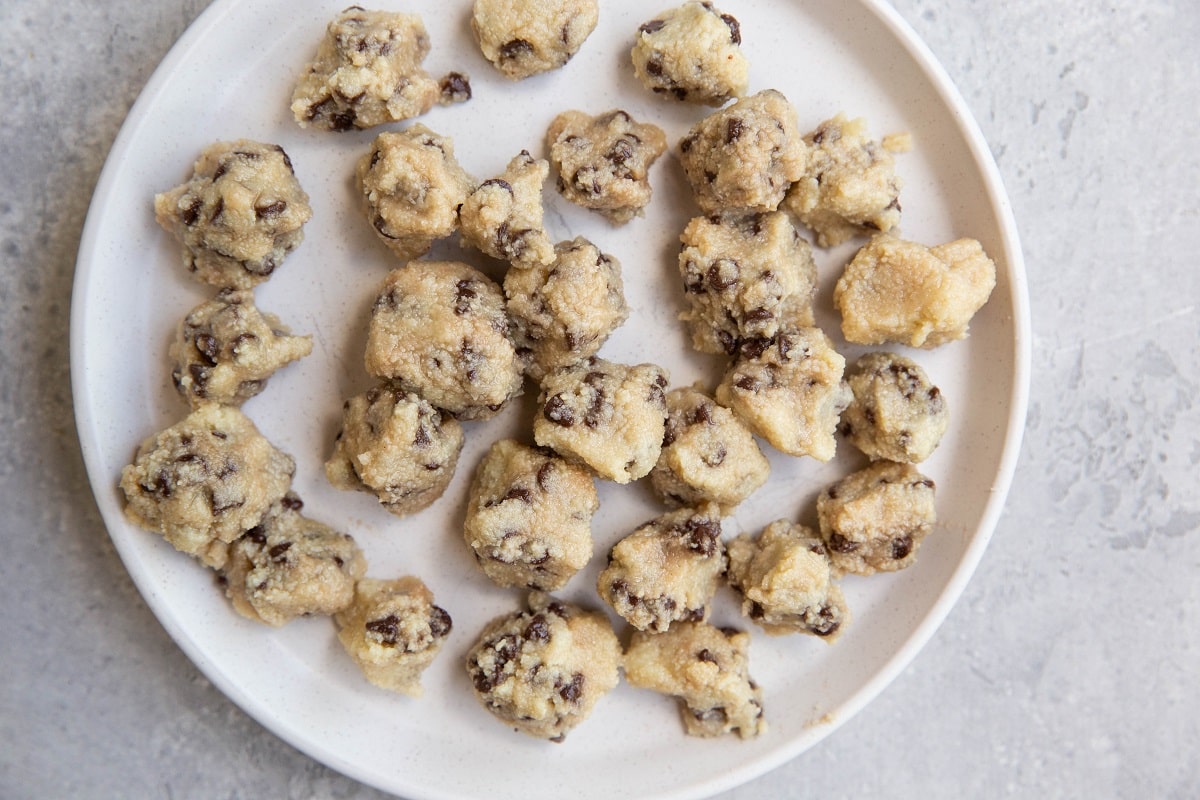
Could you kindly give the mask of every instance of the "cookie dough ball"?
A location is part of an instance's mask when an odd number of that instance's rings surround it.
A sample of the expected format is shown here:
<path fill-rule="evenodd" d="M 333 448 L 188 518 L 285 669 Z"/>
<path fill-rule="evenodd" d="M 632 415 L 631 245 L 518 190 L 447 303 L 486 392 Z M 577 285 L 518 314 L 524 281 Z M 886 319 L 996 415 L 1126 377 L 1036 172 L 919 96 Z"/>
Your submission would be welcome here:
<path fill-rule="evenodd" d="M 948 426 L 949 412 L 943 396 L 938 387 L 932 384 L 924 370 L 912 360 L 894 353 L 878 352 L 862 356 L 849 371 L 848 383 L 853 393 L 853 400 L 842 416 L 841 430 L 854 445 L 873 460 L 886 460 L 919 464 L 930 456 L 939 443 Z"/>
<path fill-rule="evenodd" d="M 376 138 L 370 150 L 358 162 L 356 174 L 357 186 L 363 198 L 368 219 L 379 238 L 404 261 L 427 253 L 436 240 L 449 236 L 457 228 L 458 208 L 476 184 L 456 161 L 452 141 L 418 123 L 400 133 L 386 132 Z"/>
<path fill-rule="evenodd" d="M 867 575 L 882 571 L 896 571 L 912 564 L 921 543 L 936 521 L 934 482 L 923 475 L 913 465 L 880 461 L 835 483 L 818 496 L 818 517 L 822 536 L 828 546 L 833 567 L 838 571 Z"/>
<path fill-rule="evenodd" d="M 504 279 L 504 290 L 513 326 L 513 341 L 525 363 L 525 371 L 538 381 L 553 370 L 579 364 L 597 353 L 610 334 L 628 318 L 628 309 L 624 295 L 620 264 L 615 257 L 603 253 L 584 237 L 579 237 L 555 246 L 556 259 L 551 264 L 536 264 L 527 269 L 508 271 Z"/>
<path fill-rule="evenodd" d="M 680 161 L 700 207 L 706 214 L 726 210 L 769 211 L 777 209 L 789 186 L 803 175 L 808 158 L 808 149 L 799 132 L 795 109 L 779 91 L 765 90 L 712 114 L 693 126 L 679 144 Z"/>
<path fill-rule="evenodd" d="M 995 265 L 975 239 L 961 239 L 931 248 L 880 233 L 855 255 L 835 286 L 834 302 L 842 317 L 842 331 L 848 342 L 875 345 L 889 342 L 929 349 L 967 336 L 970 319 L 987 302 L 996 280 Z"/>
<path fill-rule="evenodd" d="M 850 402 L 851 392 L 842 378 L 845 364 L 844 358 L 834 350 L 832 342 L 820 329 L 813 327 L 786 327 L 770 341 L 754 341 L 743 347 L 739 358 L 727 372 L 716 393 L 717 401 L 729 408 L 756 433 L 777 449 L 790 455 L 807 455 L 821 461 L 830 461 L 836 450 L 835 434 L 840 414 Z"/>
<path fill-rule="evenodd" d="M 668 375 L 662 368 L 651 364 L 628 366 L 593 357 L 576 367 L 562 369 L 548 375 L 543 382 L 538 411 L 533 427 L 535 440 L 539 445 L 552 448 L 564 457 L 588 465 L 602 478 L 626 484 L 647 475 L 658 460 L 666 423 L 665 389 L 668 384 Z"/>
<path fill-rule="evenodd" d="M 724 105 L 730 98 L 742 96 L 749 87 L 749 63 L 740 50 L 741 34 L 738 19 L 714 7 L 712 3 L 692 1 L 667 11 L 639 27 L 631 55 L 636 76 L 648 90 L 683 101 L 714 106 Z"/>
<path fill-rule="evenodd" d="M 534 737 L 559 742 L 588 716 L 598 700 L 617 685 L 622 650 L 606 615 L 556 601 L 544 593 L 534 592 L 528 598 L 529 610 L 500 617 L 488 624 L 468 653 L 466 665 L 476 696 L 484 708 L 505 724 Z"/>
<path fill-rule="evenodd" d="M 500 176 L 485 181 L 466 198 L 459 210 L 460 234 L 465 243 L 496 259 L 507 261 L 513 266 L 520 267 L 551 263 L 554 259 L 554 248 L 543 226 L 542 186 L 549 173 L 548 161 L 533 158 L 527 151 L 513 158 Z"/>
<path fill-rule="evenodd" d="M 730 411 L 696 388 L 678 388 L 666 395 L 668 418 L 660 457 L 650 476 L 652 487 L 661 500 L 671 506 L 695 505 L 708 501 L 715 502 L 726 514 L 764 484 L 769 476 L 769 464 L 748 428 Z"/>
<path fill-rule="evenodd" d="M 471 22 L 473 31 L 484 56 L 506 77 L 517 80 L 561 67 L 577 52 L 597 24 L 599 8 L 598 0 L 475 0 Z"/>
<path fill-rule="evenodd" d="M 258 524 L 271 506 L 287 494 L 296 467 L 293 458 L 273 447 L 241 411 L 233 407 L 206 403 L 179 423 L 142 442 L 134 462 L 122 470 L 120 487 L 126 498 L 126 516 L 135 524 L 160 534 L 177 549 L 195 557 L 209 567 L 220 568 L 227 561 L 227 545 Z"/>
<path fill-rule="evenodd" d="M 784 519 L 770 523 L 756 538 L 743 533 L 728 544 L 729 565 L 728 576 L 730 584 L 742 597 L 742 612 L 771 634 L 804 633 L 820 637 L 829 643 L 838 638 L 851 618 L 841 588 L 835 581 L 826 545 L 814 531 Z"/>
<path fill-rule="evenodd" d="M 664 514 L 639 527 L 615 545 L 609 555 L 608 565 L 598 576 L 597 587 L 600 597 L 637 630 L 665 631 L 676 621 L 701 621 L 708 616 L 708 605 L 716 592 L 727 564 L 724 544 L 721 539 L 721 514 L 717 504 L 707 503 L 695 508 L 684 508 Z"/>
<path fill-rule="evenodd" d="M 444 92 L 441 84 L 420 66 L 430 49 L 430 41 L 422 20 L 415 15 L 382 11 L 368 11 L 353 5 L 332 20 L 312 62 L 307 65 L 295 88 L 290 109 L 300 126 L 338 132 L 366 128 L 419 116 L 439 102 L 453 102 L 470 97 L 469 85 L 461 74 L 453 73 L 444 80 L 450 90 Z"/>
<path fill-rule="evenodd" d="M 194 308 L 182 321 L 169 351 L 174 385 L 194 409 L 206 401 L 236 406 L 261 392 L 272 374 L 289 363 L 309 355 L 312 349 L 311 336 L 291 336 L 287 328 L 272 314 L 262 312 L 255 306 L 253 291 L 224 289 L 213 299 Z"/>
<path fill-rule="evenodd" d="M 494 443 L 479 465 L 472 483 L 464 528 L 464 538 L 484 572 L 499 586 L 528 588 L 548 591 L 563 587 L 571 577 L 587 564 L 592 554 L 591 521 L 600 504 L 591 474 L 584 468 L 569 463 L 547 451 L 531 448 L 507 438 Z"/>
<path fill-rule="evenodd" d="M 406 391 L 418 394 L 432 405 L 465 420 L 493 417 L 511 398 L 520 393 L 522 381 L 521 364 L 508 334 L 509 324 L 500 287 L 476 269 L 459 262 L 415 261 L 389 274 L 373 306 L 364 361 L 368 374 L 394 382 Z"/>
<path fill-rule="evenodd" d="M 626 111 L 614 110 L 594 117 L 580 111 L 565 111 L 553 119 L 547 134 L 552 165 L 558 173 L 557 188 L 564 198 L 580 206 L 598 211 L 614 224 L 623 224 L 642 214 L 652 195 L 648 174 L 651 166 L 666 149 L 666 136 L 656 125 L 636 122 Z"/>
<path fill-rule="evenodd" d="M 458 421 L 435 408 L 418 395 L 383 386 L 353 397 L 344 404 L 342 422 L 333 452 L 325 466 L 326 477 L 335 488 L 373 493 L 388 511 L 399 516 L 415 513 L 429 506 L 442 495 L 452 478 L 464 441 L 462 428 Z"/>
<path fill-rule="evenodd" d="M 308 197 L 297 180 L 290 159 L 280 146 L 245 140 L 218 142 L 205 149 L 194 165 L 194 174 L 187 182 L 155 197 L 155 215 L 159 224 L 183 243 L 183 263 L 196 280 L 213 286 L 248 289 L 265 281 L 303 239 L 303 226 L 313 216 Z"/>
<path fill-rule="evenodd" d="M 681 714 L 688 736 L 712 737 L 735 732 L 742 739 L 753 738 L 766 731 L 761 690 L 749 674 L 748 665 L 749 634 L 731 629 L 719 629 L 704 622 L 685 622 L 674 625 L 666 633 L 635 632 L 624 657 L 625 676 L 629 684 L 676 697 L 679 701 Z"/>
<path fill-rule="evenodd" d="M 822 123 L 804 139 L 809 146 L 809 160 L 805 173 L 788 191 L 784 207 L 813 231 L 820 247 L 832 247 L 856 235 L 888 231 L 899 224 L 901 209 L 898 197 L 902 182 L 896 174 L 893 155 L 885 144 L 870 138 L 865 119 L 850 120 L 840 114 Z"/>
<path fill-rule="evenodd" d="M 354 596 L 355 581 L 367 570 L 365 558 L 352 537 L 302 515 L 303 502 L 290 492 L 271 507 L 261 522 L 230 545 L 228 561 L 222 570 L 226 593 L 236 611 L 251 620 L 278 627 L 300 616 L 333 614 L 349 606 Z"/>
<path fill-rule="evenodd" d="M 777 334 L 784 319 L 800 325 L 814 325 L 813 302 L 818 275 L 809 244 L 798 233 L 785 213 L 777 212 L 729 212 L 691 219 L 681 238 L 683 246 L 678 261 L 689 309 L 680 316 L 688 325 L 694 348 L 702 352 L 734 355 L 745 341 L 769 339 Z"/>
<path fill-rule="evenodd" d="M 434 604 L 434 595 L 420 579 L 409 576 L 394 580 L 362 579 L 356 584 L 352 604 L 334 617 L 338 630 L 338 637 L 346 652 L 360 668 L 369 682 L 381 688 L 415 697 L 423 695 L 419 677 L 436 657 L 452 629 L 452 617 L 442 608 Z"/>

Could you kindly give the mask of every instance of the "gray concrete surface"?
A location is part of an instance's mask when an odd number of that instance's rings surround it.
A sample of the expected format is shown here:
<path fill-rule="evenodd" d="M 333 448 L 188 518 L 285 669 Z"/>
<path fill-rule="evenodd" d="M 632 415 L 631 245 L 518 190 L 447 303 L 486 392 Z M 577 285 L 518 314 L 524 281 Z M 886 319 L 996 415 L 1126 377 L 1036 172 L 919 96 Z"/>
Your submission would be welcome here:
<path fill-rule="evenodd" d="M 722 797 L 726 800 L 815 797 L 1195 797 L 1200 790 L 1200 695 L 1200 493 L 1196 476 L 1200 453 L 1200 278 L 1194 258 L 1200 247 L 1200 4 L 1168 0 L 1122 2 L 895 0 L 895 6 L 937 53 L 978 117 L 1011 194 L 1027 257 L 1034 323 L 1034 384 L 1024 449 L 1006 513 L 976 577 L 935 639 L 884 695 L 813 751 Z M 208 684 L 156 623 L 116 558 L 90 495 L 74 430 L 68 376 L 67 317 L 76 250 L 91 191 L 123 116 L 166 49 L 207 3 L 203 1 L 0 0 L 0 265 L 0 509 L 5 550 L 0 565 L 0 798 L 374 798 L 382 795 L 311 761 L 260 727 Z"/>

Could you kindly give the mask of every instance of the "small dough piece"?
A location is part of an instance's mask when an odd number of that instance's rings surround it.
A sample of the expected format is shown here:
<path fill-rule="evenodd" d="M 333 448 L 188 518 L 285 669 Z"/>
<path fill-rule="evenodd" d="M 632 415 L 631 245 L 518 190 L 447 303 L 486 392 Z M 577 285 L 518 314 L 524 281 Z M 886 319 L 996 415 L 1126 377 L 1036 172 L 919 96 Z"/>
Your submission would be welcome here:
<path fill-rule="evenodd" d="M 585 238 L 579 237 L 555 246 L 556 259 L 551 264 L 536 264 L 527 269 L 511 269 L 506 273 L 503 286 L 513 325 L 513 341 L 529 375 L 539 381 L 552 370 L 576 365 L 596 354 L 613 331 L 627 320 L 629 311 L 625 300 L 620 265 L 615 257 L 605 254 Z"/>
<path fill-rule="evenodd" d="M 557 189 L 570 202 L 599 212 L 614 224 L 623 224 L 642 214 L 652 195 L 648 174 L 651 166 L 666 149 L 667 141 L 664 132 L 653 124 L 637 122 L 624 110 L 613 110 L 594 117 L 583 112 L 573 110 L 560 113 L 552 122 L 547 133 L 551 163 L 558 174 Z"/>
<path fill-rule="evenodd" d="M 808 159 L 808 149 L 799 131 L 795 109 L 779 91 L 765 90 L 713 113 L 693 126 L 679 144 L 680 161 L 700 207 L 706 214 L 724 210 L 772 211 L 778 208 L 789 186 L 803 175 Z"/>
<path fill-rule="evenodd" d="M 887 232 L 899 224 L 901 211 L 899 196 L 902 183 L 896 174 L 894 158 L 886 145 L 870 138 L 865 119 L 848 120 L 842 113 L 822 123 L 804 139 L 809 146 L 809 162 L 804 175 L 789 190 L 783 206 L 813 231 L 820 246 L 831 247 L 861 233 Z"/>
<path fill-rule="evenodd" d="M 853 393 L 853 400 L 842 416 L 841 430 L 854 445 L 873 460 L 919 463 L 929 457 L 936 448 L 948 426 L 949 412 L 941 391 L 931 383 L 925 372 L 915 361 L 894 353 L 878 352 L 865 355 L 857 361 L 849 372 L 848 383 Z"/>
<path fill-rule="evenodd" d="M 197 281 L 218 287 L 248 289 L 265 281 L 303 239 L 303 227 L 313 216 L 308 197 L 296 178 L 291 161 L 281 146 L 246 140 L 218 142 L 206 148 L 195 163 L 192 177 L 185 183 L 155 197 L 155 215 L 159 224 L 183 243 L 183 263 Z"/>
<path fill-rule="evenodd" d="M 768 480 L 770 466 L 750 431 L 733 413 L 696 388 L 677 388 L 666 395 L 668 417 L 661 456 L 649 476 L 655 493 L 669 506 L 696 505 L 706 501 L 715 502 L 726 515 Z"/>
<path fill-rule="evenodd" d="M 635 632 L 624 657 L 625 679 L 632 685 L 677 697 L 686 731 L 691 736 L 712 737 L 735 732 L 744 740 L 765 733 L 767 724 L 763 717 L 762 692 L 748 672 L 749 633 L 727 628 L 720 629 L 703 622 L 681 622 L 664 633 Z"/>
<path fill-rule="evenodd" d="M 739 358 L 727 372 L 716 393 L 717 401 L 729 408 L 756 433 L 777 449 L 790 455 L 808 455 L 821 461 L 830 461 L 836 450 L 835 436 L 839 415 L 851 401 L 851 391 L 842 379 L 845 359 L 833 349 L 833 342 L 817 327 L 785 327 L 773 339 L 763 342 L 755 340 L 743 347 Z"/>
<path fill-rule="evenodd" d="M 463 535 L 484 573 L 501 587 L 520 587 L 548 591 L 560 588 L 589 562 L 592 554 L 591 519 L 600 504 L 591 473 L 544 450 L 533 449 L 508 438 L 494 443 L 477 468 L 471 488 Z"/>
<path fill-rule="evenodd" d="M 829 548 L 831 561 L 836 571 L 868 575 L 881 571 L 897 571 L 912 564 L 921 543 L 936 521 L 934 482 L 923 475 L 913 465 L 879 461 L 829 486 L 818 496 L 817 507 L 821 534 Z"/>
<path fill-rule="evenodd" d="M 463 429 L 457 420 L 435 408 L 418 395 L 383 385 L 353 397 L 344 404 L 342 425 L 332 454 L 325 466 L 326 477 L 335 488 L 373 493 L 388 511 L 399 516 L 415 513 L 429 506 L 441 496 L 452 479 L 464 441 Z"/>
<path fill-rule="evenodd" d="M 666 513 L 646 523 L 615 544 L 609 555 L 608 565 L 598 576 L 597 587 L 600 597 L 637 630 L 666 631 L 676 621 L 700 621 L 707 618 L 711 601 L 719 586 L 727 564 L 725 548 L 721 538 L 721 513 L 717 504 L 707 503 L 695 508 L 684 508 Z"/>
<path fill-rule="evenodd" d="M 542 159 L 535 159 L 524 150 L 509 162 L 505 170 L 499 177 L 486 180 L 467 196 L 459 210 L 461 240 L 486 254 L 517 267 L 552 263 L 555 257 L 554 247 L 543 226 L 544 213 L 542 187 L 549 173 L 549 163 Z"/>
<path fill-rule="evenodd" d="M 929 349 L 967 336 L 970 320 L 988 299 L 996 281 L 995 265 L 975 239 L 961 239 L 931 248 L 880 233 L 856 254 L 835 286 L 834 303 L 842 315 L 842 331 L 847 341 L 859 344 L 876 345 L 890 342 Z"/>
<path fill-rule="evenodd" d="M 229 558 L 221 572 L 227 595 L 238 613 L 251 620 L 278 627 L 300 616 L 333 614 L 347 608 L 353 599 L 355 583 L 366 571 L 366 560 L 353 538 L 301 514 L 302 500 L 290 491 L 268 511 L 260 524 L 250 529 L 229 547 Z"/>
<path fill-rule="evenodd" d="M 532 592 L 528 599 L 529 610 L 498 617 L 487 625 L 467 655 L 466 665 L 477 699 L 496 719 L 533 737 L 562 742 L 568 733 L 588 716 L 598 700 L 617 685 L 622 649 L 606 615 L 563 603 L 541 592 Z"/>
<path fill-rule="evenodd" d="M 342 12 L 330 22 L 313 61 L 307 65 L 295 88 L 290 109 L 300 126 L 338 132 L 366 128 L 419 116 L 439 102 L 456 102 L 470 97 L 469 83 L 461 73 L 452 73 L 440 83 L 425 72 L 421 65 L 430 49 L 430 41 L 423 23 L 417 15 L 380 11 L 368 11 L 354 5 Z"/>
<path fill-rule="evenodd" d="M 452 617 L 442 608 L 434 604 L 434 595 L 419 578 L 407 576 L 396 580 L 362 579 L 356 585 L 352 604 L 334 617 L 338 630 L 338 637 L 347 653 L 358 665 L 369 682 L 377 687 L 419 698 L 423 692 L 419 677 L 436 657 L 452 629 Z"/>
<path fill-rule="evenodd" d="M 738 20 L 714 7 L 712 3 L 693 0 L 659 15 L 639 27 L 631 55 L 636 76 L 648 90 L 683 101 L 714 106 L 724 105 L 730 98 L 744 96 L 749 84 L 749 64 L 741 50 L 741 32 Z"/>
<path fill-rule="evenodd" d="M 602 478 L 624 484 L 647 475 L 658 460 L 665 431 L 666 411 L 664 392 L 669 380 L 666 370 L 651 364 L 630 366 L 592 357 L 578 366 L 559 370 L 546 376 L 539 400 L 539 411 L 532 425 L 536 444 L 551 448 L 568 459 L 586 464 Z"/>
<path fill-rule="evenodd" d="M 368 374 L 391 381 L 461 419 L 484 419 L 494 415 L 522 390 L 521 364 L 509 336 L 509 323 L 500 286 L 482 273 L 462 262 L 417 261 L 390 272 L 374 304 L 368 331 L 365 364 Z"/>
<path fill-rule="evenodd" d="M 678 261 L 689 309 L 680 315 L 690 329 L 693 347 L 701 352 L 734 355 L 745 341 L 769 339 L 777 334 L 784 319 L 805 326 L 814 324 L 813 303 L 818 276 L 810 245 L 800 236 L 785 212 L 729 212 L 691 219 L 681 238 L 683 245 Z"/>
<path fill-rule="evenodd" d="M 381 240 L 404 261 L 426 254 L 436 240 L 447 237 L 457 228 L 459 207 L 476 184 L 457 162 L 451 140 L 418 123 L 398 133 L 384 132 L 376 138 L 369 152 L 359 160 L 356 172 L 357 187 L 363 198 L 368 220 Z"/>
<path fill-rule="evenodd" d="M 247 416 L 235 407 L 207 403 L 175 425 L 143 441 L 133 463 L 123 468 L 120 486 L 127 500 L 126 515 L 134 524 L 159 533 L 177 549 L 195 557 L 208 567 L 221 568 L 227 559 L 227 545 L 258 524 L 268 509 L 288 492 L 295 469 L 294 459 L 271 445 Z"/>
<path fill-rule="evenodd" d="M 475 0 L 471 22 L 474 34 L 484 56 L 509 79 L 518 80 L 561 67 L 572 58 L 597 25 L 600 4 L 595 0 Z"/>
<path fill-rule="evenodd" d="M 181 322 L 169 351 L 174 385 L 194 409 L 206 401 L 236 406 L 261 392 L 272 374 L 282 367 L 312 353 L 311 336 L 292 336 L 275 315 L 262 312 L 255 306 L 253 291 L 224 289 L 215 298 L 196 307 Z"/>
<path fill-rule="evenodd" d="M 851 618 L 841 588 L 835 581 L 826 545 L 815 531 L 784 519 L 769 524 L 757 537 L 742 534 L 728 544 L 730 585 L 742 596 L 742 612 L 771 634 L 776 635 L 798 632 L 817 636 L 831 643 L 839 637 Z"/>

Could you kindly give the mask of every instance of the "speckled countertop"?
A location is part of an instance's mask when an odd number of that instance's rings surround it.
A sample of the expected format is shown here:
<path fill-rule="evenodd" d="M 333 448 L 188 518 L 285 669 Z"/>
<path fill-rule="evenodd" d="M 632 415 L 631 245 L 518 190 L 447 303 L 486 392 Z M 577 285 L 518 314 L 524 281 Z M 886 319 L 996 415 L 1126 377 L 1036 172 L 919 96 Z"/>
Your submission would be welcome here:
<path fill-rule="evenodd" d="M 938 634 L 895 683 L 841 730 L 802 757 L 722 797 L 1194 797 L 1200 782 L 1200 690 L 1200 407 L 1200 274 L 1194 262 L 1200 247 L 1200 70 L 1200 5 L 1172 0 L 1136 0 L 1115 4 L 1030 0 L 1008 3 L 895 0 L 894 5 L 935 51 L 976 114 L 1006 182 L 1024 242 L 1034 319 L 1032 394 L 1025 443 L 1007 509 L 978 573 Z M 9 0 L 0 4 L 0 106 L 4 111 L 0 165 L 0 503 L 6 552 L 0 562 L 0 742 L 0 796 L 7 798 L 374 798 L 382 795 L 312 761 L 259 726 L 208 684 L 166 634 L 140 599 L 108 540 L 88 487 L 74 429 L 68 374 L 68 309 L 76 251 L 91 192 L 123 117 L 160 58 L 206 1 Z"/>

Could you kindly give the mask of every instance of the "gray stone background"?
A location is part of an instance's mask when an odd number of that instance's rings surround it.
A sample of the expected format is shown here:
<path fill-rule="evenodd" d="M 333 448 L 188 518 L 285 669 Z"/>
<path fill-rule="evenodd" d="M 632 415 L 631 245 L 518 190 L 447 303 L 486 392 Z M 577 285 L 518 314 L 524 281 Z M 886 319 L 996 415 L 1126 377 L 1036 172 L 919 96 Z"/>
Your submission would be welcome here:
<path fill-rule="evenodd" d="M 877 797 L 1196 797 L 1200 789 L 1200 695 L 1200 495 L 1196 475 L 1200 454 L 1200 313 L 1200 154 L 1200 6 L 1192 0 L 1131 0 L 1115 3 L 1068 0 L 893 0 L 954 78 L 982 126 L 1010 192 L 1027 257 L 1034 323 L 1032 398 L 1023 452 L 1005 515 L 973 582 L 929 646 L 879 699 L 811 752 L 722 798 Z M 206 4 L 205 0 L 0 0 L 0 445 L 0 506 L 4 550 L 0 567 L 0 798 L 377 798 L 381 795 L 308 759 L 260 727 L 214 689 L 179 651 L 143 604 L 109 542 L 87 484 L 74 428 L 68 376 L 68 308 L 77 246 L 91 192 L 123 117 L 160 58 Z"/>

